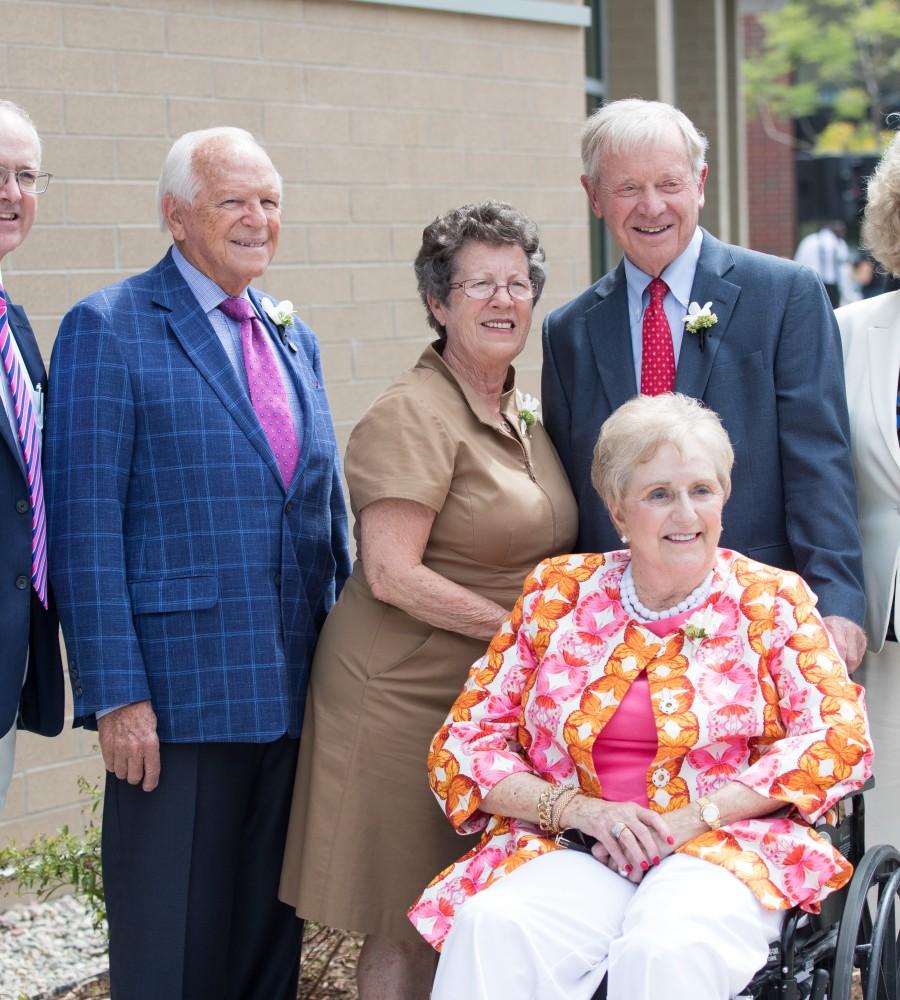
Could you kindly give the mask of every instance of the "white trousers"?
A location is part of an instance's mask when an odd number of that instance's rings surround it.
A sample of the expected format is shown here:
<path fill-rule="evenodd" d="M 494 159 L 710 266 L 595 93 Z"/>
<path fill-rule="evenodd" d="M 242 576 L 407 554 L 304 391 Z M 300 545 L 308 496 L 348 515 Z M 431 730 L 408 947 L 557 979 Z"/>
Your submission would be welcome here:
<path fill-rule="evenodd" d="M 6 799 L 14 768 L 14 762 L 17 730 L 15 722 L 10 730 L 0 738 L 0 818 L 2 818 Z"/>
<path fill-rule="evenodd" d="M 534 859 L 467 901 L 458 909 L 453 928 L 444 943 L 431 1000 L 589 1000 L 608 972 L 608 1000 L 727 1000 L 739 992 L 766 962 L 769 942 L 778 938 L 785 912 L 766 910 L 739 880 L 719 866 L 683 855 L 668 856 L 636 886 L 584 853 L 562 850 Z"/>

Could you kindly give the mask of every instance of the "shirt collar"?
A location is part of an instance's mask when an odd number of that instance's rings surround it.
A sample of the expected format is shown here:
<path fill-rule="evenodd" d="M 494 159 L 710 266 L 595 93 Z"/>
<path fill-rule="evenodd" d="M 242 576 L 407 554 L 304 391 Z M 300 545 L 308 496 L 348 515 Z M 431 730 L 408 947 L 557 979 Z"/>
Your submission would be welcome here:
<path fill-rule="evenodd" d="M 699 225 L 684 251 L 671 263 L 665 269 L 660 276 L 666 282 L 673 297 L 687 310 L 701 248 L 703 235 Z M 625 256 L 624 262 L 627 286 L 640 302 L 653 276 L 647 275 Z"/>
<path fill-rule="evenodd" d="M 172 249 L 172 258 L 177 268 L 197 300 L 204 312 L 209 313 L 218 308 L 222 301 L 230 297 L 216 282 L 198 269 L 181 253 L 177 246 L 173 244 Z M 245 288 L 240 297 L 249 300 L 248 290 Z"/>

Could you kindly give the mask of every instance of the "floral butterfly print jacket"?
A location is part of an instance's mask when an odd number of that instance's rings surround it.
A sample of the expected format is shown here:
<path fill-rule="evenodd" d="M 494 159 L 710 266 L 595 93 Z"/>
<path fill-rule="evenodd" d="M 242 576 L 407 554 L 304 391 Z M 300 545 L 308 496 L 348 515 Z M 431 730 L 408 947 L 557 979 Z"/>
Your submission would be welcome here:
<path fill-rule="evenodd" d="M 592 760 L 592 746 L 635 678 L 646 670 L 659 745 L 646 776 L 649 807 L 665 814 L 735 779 L 764 796 L 782 799 L 789 808 L 781 814 L 731 823 L 686 842 L 678 850 L 723 866 L 748 886 L 766 908 L 817 911 L 823 898 L 849 881 L 852 866 L 809 825 L 870 776 L 872 752 L 861 687 L 851 682 L 815 607 L 815 598 L 798 575 L 769 567 L 726 550 L 719 550 L 710 596 L 698 615 L 661 639 L 624 614 L 618 590 L 628 553 L 562 556 L 541 562 L 528 578 L 515 608 L 477 664 L 431 747 L 427 764 L 432 789 L 449 820 L 462 833 L 485 831 L 478 845 L 434 879 L 408 913 L 425 940 L 440 948 L 459 904 L 524 863 L 558 847 L 533 824 L 480 812 L 481 800 L 504 776 L 529 771 L 550 782 L 577 784 L 586 795 L 603 796 Z"/>

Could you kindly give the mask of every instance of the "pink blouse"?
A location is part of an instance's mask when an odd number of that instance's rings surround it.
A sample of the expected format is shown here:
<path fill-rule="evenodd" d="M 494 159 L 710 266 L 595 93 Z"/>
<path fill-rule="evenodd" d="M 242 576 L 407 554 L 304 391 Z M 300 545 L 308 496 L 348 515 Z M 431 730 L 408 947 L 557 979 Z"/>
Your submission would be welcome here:
<path fill-rule="evenodd" d="M 648 807 L 647 784 L 647 772 L 657 753 L 658 747 L 657 729 L 652 710 L 649 683 L 645 672 L 641 672 L 629 688 L 610 720 L 593 743 L 592 758 L 602 791 L 602 797 L 609 801 L 630 801 L 643 807 Z M 673 632 L 698 609 L 693 608 L 657 621 L 640 623 L 659 638 Z"/>

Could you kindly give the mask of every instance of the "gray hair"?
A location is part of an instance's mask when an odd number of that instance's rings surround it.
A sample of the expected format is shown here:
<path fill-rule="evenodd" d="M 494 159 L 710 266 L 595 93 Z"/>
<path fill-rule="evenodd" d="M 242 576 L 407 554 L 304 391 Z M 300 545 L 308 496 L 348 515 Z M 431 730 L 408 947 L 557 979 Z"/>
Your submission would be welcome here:
<path fill-rule="evenodd" d="M 18 118 L 29 127 L 33 134 L 36 142 L 38 159 L 37 166 L 40 166 L 42 155 L 42 146 L 40 137 L 29 114 L 23 108 L 11 101 L 0 98 L 0 112 L 5 112 Z"/>
<path fill-rule="evenodd" d="M 603 424 L 594 452 L 591 470 L 592 484 L 608 509 L 622 503 L 632 474 L 636 466 L 650 461 L 662 446 L 671 445 L 682 455 L 688 445 L 700 441 L 707 449 L 726 500 L 731 492 L 731 471 L 734 461 L 734 453 L 727 433 L 721 423 L 719 416 L 696 399 L 679 393 L 667 393 L 655 397 L 637 396 L 620 406 Z"/>
<path fill-rule="evenodd" d="M 251 145 L 266 153 L 264 148 L 249 131 L 230 125 L 186 132 L 174 142 L 165 159 L 158 184 L 157 197 L 157 208 L 162 232 L 168 229 L 163 209 L 163 200 L 166 195 L 171 195 L 180 201 L 191 205 L 202 184 L 194 169 L 195 153 L 204 146 L 217 142 L 236 146 Z M 279 195 L 283 186 L 282 177 L 276 172 Z"/>
<path fill-rule="evenodd" d="M 875 172 L 868 182 L 868 193 L 862 230 L 863 241 L 871 254 L 882 267 L 893 274 L 900 276 L 900 133 L 897 133 L 887 147 Z"/>
<path fill-rule="evenodd" d="M 422 245 L 415 259 L 414 266 L 419 293 L 425 306 L 429 324 L 443 340 L 446 336 L 445 329 L 434 316 L 428 304 L 429 296 L 442 304 L 448 301 L 456 256 L 466 243 L 479 242 L 495 246 L 514 245 L 522 249 L 528 261 L 529 278 L 535 287 L 534 303 L 539 300 L 547 276 L 543 264 L 545 256 L 536 224 L 507 203 L 490 200 L 479 203 L 470 203 L 449 211 L 434 219 L 423 231 Z"/>
<path fill-rule="evenodd" d="M 638 149 L 662 138 L 675 126 L 684 138 L 686 152 L 695 176 L 699 175 L 705 163 L 705 154 L 709 143 L 706 138 L 683 112 L 668 103 L 631 98 L 612 102 L 600 108 L 587 119 L 581 131 L 581 148 L 583 172 L 592 182 L 598 177 L 601 158 L 608 153 L 616 155 Z"/>

